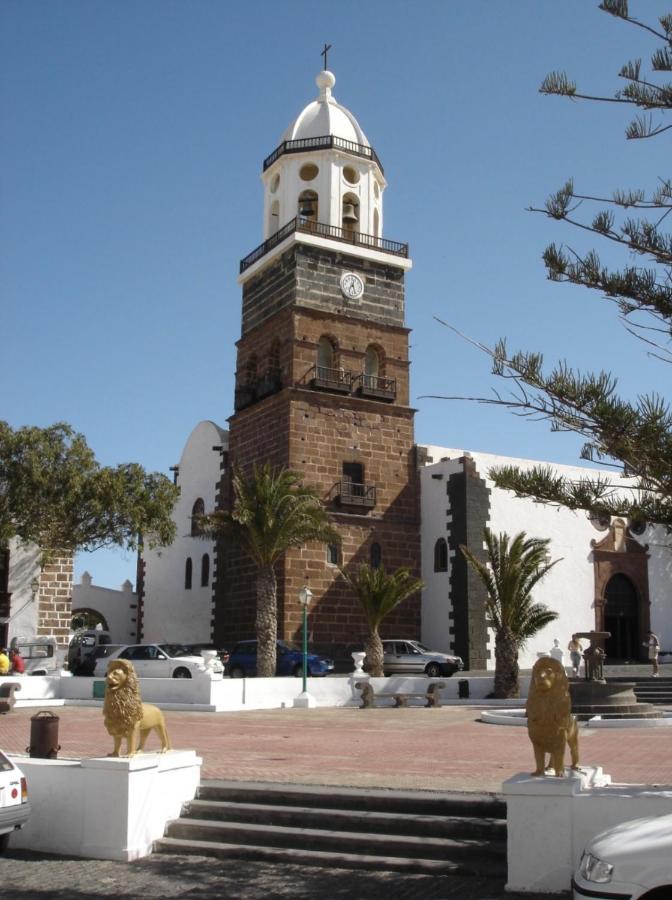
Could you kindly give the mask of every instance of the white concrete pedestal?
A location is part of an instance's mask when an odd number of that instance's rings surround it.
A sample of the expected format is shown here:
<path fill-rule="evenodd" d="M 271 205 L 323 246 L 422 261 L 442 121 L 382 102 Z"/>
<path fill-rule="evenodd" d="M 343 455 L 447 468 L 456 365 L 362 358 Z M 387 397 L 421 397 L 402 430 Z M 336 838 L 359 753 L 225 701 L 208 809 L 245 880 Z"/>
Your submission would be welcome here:
<path fill-rule="evenodd" d="M 26 826 L 12 835 L 11 845 L 16 848 L 93 858 L 128 861 L 150 854 L 154 841 L 163 836 L 168 821 L 179 817 L 183 804 L 194 798 L 200 781 L 201 760 L 193 750 L 176 751 L 164 754 L 144 753 L 131 758 L 101 758 L 77 760 L 50 760 L 13 757 L 27 778 L 29 799 L 33 808 Z"/>
<path fill-rule="evenodd" d="M 296 708 L 314 708 L 318 705 L 315 697 L 311 695 L 308 691 L 300 693 L 294 700 L 292 705 Z"/>

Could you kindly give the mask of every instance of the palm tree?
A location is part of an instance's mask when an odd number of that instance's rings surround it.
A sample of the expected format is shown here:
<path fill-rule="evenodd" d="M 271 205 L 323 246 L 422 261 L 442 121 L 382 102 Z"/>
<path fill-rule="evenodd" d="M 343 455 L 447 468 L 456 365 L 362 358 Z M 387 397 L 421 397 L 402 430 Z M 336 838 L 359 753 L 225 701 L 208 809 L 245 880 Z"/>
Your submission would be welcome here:
<path fill-rule="evenodd" d="M 383 566 L 373 567 L 362 563 L 353 575 L 342 568 L 340 573 L 356 595 L 360 603 L 369 628 L 369 633 L 365 641 L 368 672 L 375 677 L 383 676 L 383 647 L 378 631 L 380 625 L 387 615 L 406 599 L 423 588 L 423 582 L 412 575 L 408 568 L 401 568 L 388 574 Z"/>
<path fill-rule="evenodd" d="M 256 565 L 256 606 L 257 674 L 262 677 L 274 676 L 276 669 L 277 611 L 277 583 L 275 566 L 284 553 L 291 548 L 300 547 L 309 542 L 340 543 L 340 536 L 332 525 L 316 491 L 301 484 L 301 475 L 285 468 L 273 468 L 268 462 L 254 467 L 248 478 L 237 469 L 233 475 L 234 501 L 232 511 L 217 511 L 198 520 L 203 535 L 212 539 L 225 539 L 237 543 Z"/>
<path fill-rule="evenodd" d="M 522 531 L 511 539 L 505 532 L 496 536 L 486 527 L 484 533 L 488 562 L 480 561 L 466 546 L 460 545 L 462 553 L 483 582 L 487 593 L 486 608 L 495 632 L 495 664 L 494 697 L 499 698 L 519 697 L 519 677 L 518 653 L 528 639 L 557 618 L 558 614 L 542 604 L 534 603 L 531 593 L 533 589 L 559 560 L 550 561 L 548 554 L 549 539 L 529 538 Z"/>

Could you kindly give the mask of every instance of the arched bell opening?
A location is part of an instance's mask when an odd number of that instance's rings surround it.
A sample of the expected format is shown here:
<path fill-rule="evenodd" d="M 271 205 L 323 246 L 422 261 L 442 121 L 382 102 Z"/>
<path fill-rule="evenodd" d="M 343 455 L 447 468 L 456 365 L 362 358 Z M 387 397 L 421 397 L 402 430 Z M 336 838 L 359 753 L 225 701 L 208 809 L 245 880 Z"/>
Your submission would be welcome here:
<path fill-rule="evenodd" d="M 351 237 L 360 231 L 360 206 L 358 197 L 350 192 L 344 195 L 342 202 L 341 226 L 346 237 Z"/>
<path fill-rule="evenodd" d="M 317 374 L 318 378 L 325 378 L 329 377 L 334 369 L 336 369 L 336 349 L 332 340 L 323 334 L 318 341 L 317 356 Z"/>
<path fill-rule="evenodd" d="M 270 236 L 276 233 L 279 229 L 279 213 L 280 207 L 279 200 L 272 201 L 269 212 L 268 234 Z"/>
<path fill-rule="evenodd" d="M 305 222 L 314 224 L 318 222 L 318 211 L 319 209 L 318 194 L 313 190 L 306 189 L 300 193 L 298 203 L 298 215 L 299 219 Z"/>

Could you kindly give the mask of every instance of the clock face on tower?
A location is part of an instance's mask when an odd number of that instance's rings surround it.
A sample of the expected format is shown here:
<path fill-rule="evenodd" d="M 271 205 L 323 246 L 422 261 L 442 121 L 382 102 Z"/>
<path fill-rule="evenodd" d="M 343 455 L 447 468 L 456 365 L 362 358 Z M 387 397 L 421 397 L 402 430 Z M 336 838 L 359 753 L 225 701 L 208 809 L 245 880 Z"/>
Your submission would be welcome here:
<path fill-rule="evenodd" d="M 340 285 L 342 293 L 347 299 L 356 300 L 360 298 L 364 292 L 364 284 L 359 275 L 349 272 L 344 272 L 340 279 Z"/>

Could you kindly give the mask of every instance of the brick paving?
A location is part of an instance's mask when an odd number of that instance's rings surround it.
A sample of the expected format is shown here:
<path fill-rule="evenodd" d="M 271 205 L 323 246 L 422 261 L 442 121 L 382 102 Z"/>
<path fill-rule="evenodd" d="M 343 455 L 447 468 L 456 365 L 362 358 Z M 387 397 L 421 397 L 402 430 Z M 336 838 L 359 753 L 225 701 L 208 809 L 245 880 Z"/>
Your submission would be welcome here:
<path fill-rule="evenodd" d="M 504 779 L 531 766 L 532 755 L 525 728 L 488 725 L 478 721 L 478 706 L 436 708 L 279 710 L 218 713 L 166 712 L 166 719 L 174 748 L 195 748 L 203 759 L 202 777 L 313 784 L 439 790 L 498 791 Z M 518 894 L 505 894 L 502 883 L 487 879 L 354 871 L 173 856 L 155 856 L 129 864 L 55 857 L 10 850 L 0 863 L 0 885 L 17 900 L 43 900 L 65 890 L 71 898 L 144 898 L 185 896 L 191 898 L 304 898 L 320 896 L 337 900 L 454 900 L 516 900 Z M 670 734 L 668 728 L 592 730 L 581 727 L 581 763 L 601 766 L 615 781 L 672 784 L 672 756 L 669 752 Z M 59 720 L 60 758 L 102 756 L 109 752 L 110 744 L 99 707 L 52 707 Z M 0 748 L 22 754 L 29 743 L 31 718 L 38 709 L 19 709 L 0 717 Z M 526 900 L 537 900 L 542 895 L 524 894 Z"/>

